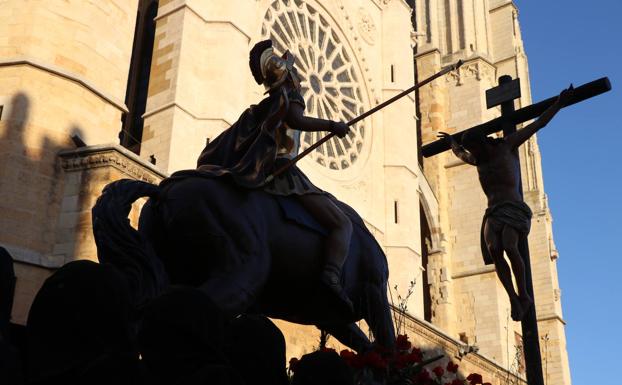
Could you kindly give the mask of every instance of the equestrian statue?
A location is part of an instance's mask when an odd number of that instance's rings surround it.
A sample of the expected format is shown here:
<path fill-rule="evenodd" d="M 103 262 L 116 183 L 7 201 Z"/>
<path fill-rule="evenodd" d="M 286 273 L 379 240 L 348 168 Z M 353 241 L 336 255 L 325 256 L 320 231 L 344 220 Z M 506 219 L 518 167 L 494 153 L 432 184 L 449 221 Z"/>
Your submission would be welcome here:
<path fill-rule="evenodd" d="M 394 328 L 387 294 L 388 268 L 385 254 L 358 214 L 349 206 L 314 185 L 294 163 L 279 175 L 273 173 L 298 154 L 301 131 L 326 131 L 343 138 L 350 129 L 346 123 L 305 116 L 299 76 L 294 65 L 295 57 L 288 51 L 281 56 L 274 53 L 270 39 L 256 44 L 250 52 L 250 68 L 255 81 L 265 87 L 267 96 L 258 104 L 250 106 L 233 125 L 208 144 L 199 156 L 196 169 L 175 172 L 157 186 L 142 181 L 120 180 L 107 185 L 93 209 L 93 226 L 100 262 L 113 264 L 122 269 L 130 279 L 136 306 L 141 306 L 170 285 L 188 285 L 198 287 L 230 317 L 245 313 L 258 313 L 296 323 L 316 325 L 358 352 L 370 348 L 371 342 L 355 323 L 362 319 L 366 321 L 379 345 L 390 348 L 394 342 Z M 150 197 L 141 210 L 138 231 L 130 226 L 128 216 L 132 203 L 142 197 Z"/>

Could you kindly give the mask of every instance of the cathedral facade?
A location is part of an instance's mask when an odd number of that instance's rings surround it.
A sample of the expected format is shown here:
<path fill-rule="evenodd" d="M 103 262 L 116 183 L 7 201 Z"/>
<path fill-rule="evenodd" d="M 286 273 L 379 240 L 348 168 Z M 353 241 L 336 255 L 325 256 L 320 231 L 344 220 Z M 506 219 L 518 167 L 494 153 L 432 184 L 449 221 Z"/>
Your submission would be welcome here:
<path fill-rule="evenodd" d="M 493 268 L 483 264 L 480 249 L 480 226 L 486 203 L 475 170 L 447 153 L 424 159 L 420 155 L 421 146 L 435 140 L 438 131 L 457 132 L 499 116 L 499 108 L 487 109 L 485 94 L 503 74 L 521 79 L 521 98 L 516 101 L 517 108 L 531 104 L 527 59 L 523 48 L 516 5 L 510 0 L 75 0 L 59 2 L 6 0 L 0 10 L 0 54 L 0 242 L 16 259 L 17 286 L 13 312 L 14 322 L 24 323 L 34 294 L 52 270 L 74 259 L 97 259 L 91 226 L 90 208 L 106 183 L 126 177 L 157 183 L 175 170 L 193 168 L 204 145 L 232 124 L 247 106 L 260 101 L 264 90 L 254 82 L 248 67 L 248 51 L 256 42 L 271 37 L 278 53 L 288 49 L 295 55 L 309 115 L 346 122 L 460 59 L 466 63 L 458 70 L 418 90 L 354 126 L 347 138 L 330 140 L 298 164 L 315 184 L 354 207 L 383 247 L 389 260 L 391 300 L 407 310 L 400 327 L 422 346 L 439 347 L 469 369 L 487 374 L 493 384 L 503 384 L 511 375 L 523 378 L 520 326 L 509 318 L 509 302 Z M 571 384 L 556 266 L 557 259 L 536 138 L 531 139 L 520 148 L 524 195 L 534 214 L 529 240 L 545 383 Z M 278 322 L 286 334 L 290 356 L 311 351 L 319 341 L 317 329 Z M 303 133 L 302 150 L 321 138 L 322 133 Z"/>

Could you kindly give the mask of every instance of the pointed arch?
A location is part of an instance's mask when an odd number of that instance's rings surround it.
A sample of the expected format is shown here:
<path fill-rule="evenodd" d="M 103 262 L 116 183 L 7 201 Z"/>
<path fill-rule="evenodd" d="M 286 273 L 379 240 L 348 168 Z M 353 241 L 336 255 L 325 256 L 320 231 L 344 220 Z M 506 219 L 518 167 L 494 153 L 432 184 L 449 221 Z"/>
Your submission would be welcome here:
<path fill-rule="evenodd" d="M 125 103 L 129 111 L 122 116 L 122 130 L 119 136 L 121 145 L 139 155 L 143 128 L 143 116 L 145 112 L 155 36 L 155 19 L 158 9 L 158 0 L 140 0 L 137 12 L 133 46 L 128 78 Z"/>

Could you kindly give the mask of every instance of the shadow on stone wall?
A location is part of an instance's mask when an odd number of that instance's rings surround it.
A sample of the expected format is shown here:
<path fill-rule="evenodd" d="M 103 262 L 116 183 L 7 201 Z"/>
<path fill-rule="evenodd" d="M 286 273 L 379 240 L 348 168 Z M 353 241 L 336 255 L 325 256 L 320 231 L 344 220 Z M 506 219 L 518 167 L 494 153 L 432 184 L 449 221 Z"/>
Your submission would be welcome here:
<path fill-rule="evenodd" d="M 29 120 L 31 102 L 27 93 L 19 92 L 12 97 L 9 108 L 9 116 L 2 120 L 4 128 L 0 141 L 0 210 L 4 213 L 0 219 L 0 244 L 6 245 L 18 260 L 45 265 L 40 257 L 51 252 L 54 236 L 54 223 L 59 209 L 62 190 L 59 167 L 57 167 L 56 156 L 59 150 L 72 146 L 69 137 L 61 144 L 43 133 L 47 127 L 39 127 Z"/>
<path fill-rule="evenodd" d="M 15 269 L 17 279 L 13 304 L 13 321 L 21 324 L 25 323 L 32 299 L 41 286 L 43 280 L 51 274 L 49 267 L 53 267 L 52 258 L 63 191 L 62 171 L 58 161 L 58 151 L 74 147 L 69 133 L 81 135 L 82 131 L 78 126 L 68 127 L 65 135 L 61 132 L 54 132 L 52 126 L 45 126 L 45 121 L 33 121 L 32 108 L 45 109 L 45 101 L 33 102 L 31 97 L 25 92 L 17 92 L 12 96 L 8 105 L 4 106 L 5 115 L 0 122 L 0 244 L 10 252 L 16 262 Z"/>

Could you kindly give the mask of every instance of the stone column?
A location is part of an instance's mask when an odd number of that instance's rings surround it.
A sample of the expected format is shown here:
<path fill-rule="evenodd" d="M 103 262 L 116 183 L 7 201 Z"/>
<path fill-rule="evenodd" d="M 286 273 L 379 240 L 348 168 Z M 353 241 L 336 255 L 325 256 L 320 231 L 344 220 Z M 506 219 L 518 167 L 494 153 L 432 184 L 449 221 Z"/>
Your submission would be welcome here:
<path fill-rule="evenodd" d="M 421 247 L 419 198 L 417 193 L 420 175 L 418 162 L 414 94 L 401 99 L 382 111 L 384 144 L 385 212 L 385 244 L 390 274 L 390 286 L 394 303 L 403 302 L 409 313 L 423 319 L 423 273 Z M 407 32 L 411 29 L 409 10 L 400 2 L 390 2 L 382 11 L 382 23 L 385 27 L 382 31 L 382 70 L 383 76 L 382 99 L 386 100 L 414 85 L 414 75 L 411 58 L 403 52 L 412 52 L 412 42 Z M 407 300 L 409 290 L 414 290 Z"/>
<path fill-rule="evenodd" d="M 447 154 L 442 154 L 437 157 L 424 159 L 424 171 L 425 183 L 429 185 L 437 202 L 436 221 L 439 225 L 437 231 L 437 241 L 430 253 L 427 273 L 430 284 L 430 291 L 432 303 L 432 324 L 444 330 L 453 337 L 457 338 L 456 316 L 455 312 L 456 300 L 452 276 L 451 251 L 452 244 L 448 241 L 447 235 L 450 228 L 446 208 L 449 197 L 447 193 L 447 180 L 444 165 Z M 447 118 L 449 117 L 448 90 L 446 79 L 440 79 L 420 89 L 420 104 L 422 140 L 423 144 L 436 140 L 436 134 L 447 129 Z M 441 69 L 441 55 L 439 51 L 434 49 L 419 53 L 416 57 L 417 72 L 419 79 L 425 79 Z"/>
<path fill-rule="evenodd" d="M 208 139 L 212 139 L 233 123 L 248 105 L 248 92 L 250 77 L 247 58 L 251 43 L 250 22 L 247 17 L 250 11 L 238 12 L 233 10 L 249 8 L 248 2 L 234 1 L 238 4 L 184 0 L 169 0 L 159 2 L 153 57 L 141 151 L 141 157 L 148 159 L 152 154 L 155 158 L 157 167 L 166 172 L 196 167 L 196 160 Z"/>

